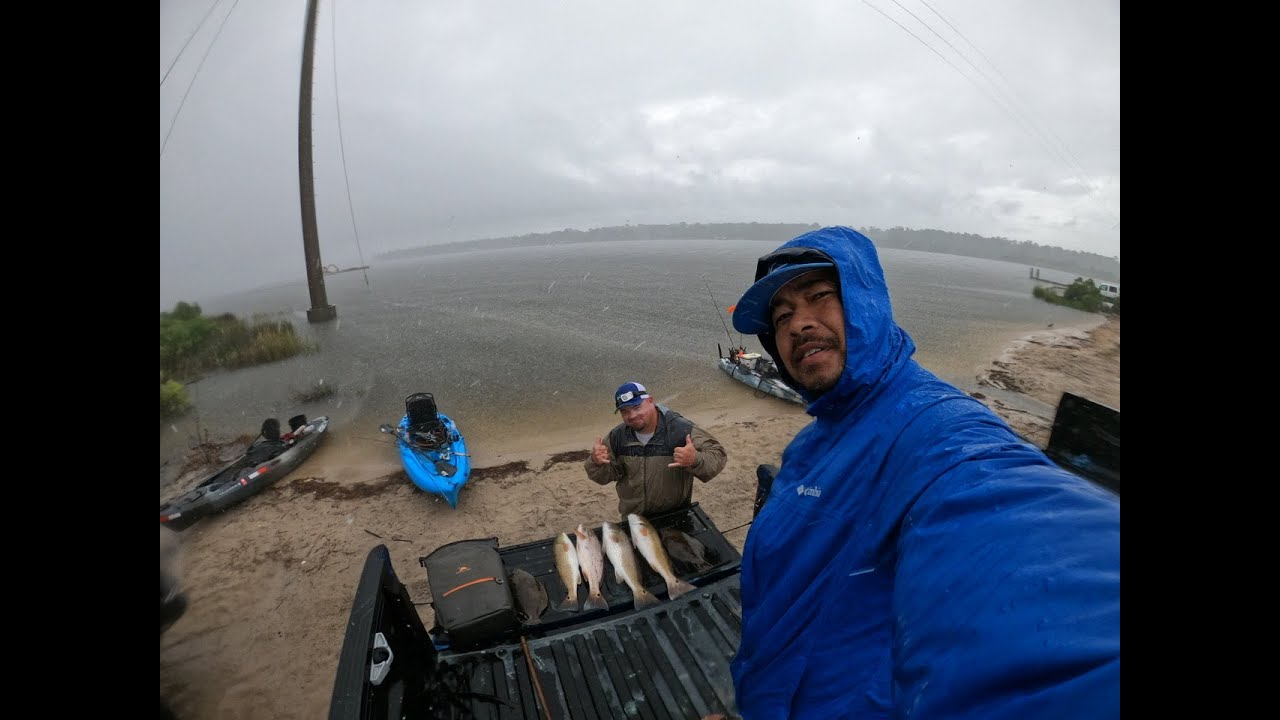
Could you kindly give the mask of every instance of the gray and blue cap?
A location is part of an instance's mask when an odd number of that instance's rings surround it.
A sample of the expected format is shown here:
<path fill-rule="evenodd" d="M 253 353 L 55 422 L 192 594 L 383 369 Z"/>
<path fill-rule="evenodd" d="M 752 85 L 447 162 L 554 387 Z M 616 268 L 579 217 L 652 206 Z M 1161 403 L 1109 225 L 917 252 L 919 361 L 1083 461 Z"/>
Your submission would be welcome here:
<path fill-rule="evenodd" d="M 772 300 L 776 293 L 791 280 L 805 273 L 826 268 L 834 268 L 835 264 L 831 257 L 817 249 L 795 246 L 782 248 L 758 259 L 754 283 L 743 295 L 734 308 L 732 319 L 734 328 L 741 333 L 755 335 L 772 333 Z"/>
<path fill-rule="evenodd" d="M 620 386 L 614 395 L 615 399 L 615 412 L 617 412 L 623 407 L 629 407 L 638 405 L 650 396 L 644 386 L 638 383 L 632 382 L 628 382 Z"/>

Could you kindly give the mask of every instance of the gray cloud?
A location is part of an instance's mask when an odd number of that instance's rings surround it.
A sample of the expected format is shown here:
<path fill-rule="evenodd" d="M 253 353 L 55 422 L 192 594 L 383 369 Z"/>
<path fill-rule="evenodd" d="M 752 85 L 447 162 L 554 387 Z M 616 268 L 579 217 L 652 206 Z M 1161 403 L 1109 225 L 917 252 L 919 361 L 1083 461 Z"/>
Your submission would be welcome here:
<path fill-rule="evenodd" d="M 366 263 L 380 250 L 488 236 L 642 222 L 782 221 L 925 227 L 998 236 L 1111 255 L 1119 255 L 1119 4 L 1102 0 L 921 2 L 661 2 L 623 7 L 587 2 L 468 4 L 389 0 L 339 4 L 321 0 L 314 84 L 314 167 L 321 250 L 325 261 L 351 266 L 358 260 L 352 213 Z M 210 1 L 170 0 L 160 5 L 160 73 L 173 68 L 160 88 L 161 305 L 300 276 L 303 266 L 297 156 L 297 102 L 305 2 L 219 3 L 202 26 Z M 905 11 L 927 22 L 945 42 Z"/>

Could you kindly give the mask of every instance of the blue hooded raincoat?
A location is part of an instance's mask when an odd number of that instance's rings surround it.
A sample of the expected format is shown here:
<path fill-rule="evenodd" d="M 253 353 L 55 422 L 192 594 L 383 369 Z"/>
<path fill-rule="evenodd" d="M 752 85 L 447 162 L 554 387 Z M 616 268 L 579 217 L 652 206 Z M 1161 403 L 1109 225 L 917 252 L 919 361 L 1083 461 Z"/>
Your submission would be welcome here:
<path fill-rule="evenodd" d="M 739 709 L 745 718 L 945 717 L 950 718 L 1112 718 L 1120 712 L 1120 518 L 1119 497 L 1059 468 L 986 407 L 913 361 L 914 343 L 892 318 L 888 289 L 873 244 L 849 228 L 828 228 L 802 235 L 784 245 L 821 249 L 836 261 L 845 316 L 847 361 L 837 385 L 807 406 L 814 419 L 787 447 L 769 497 L 748 533 L 742 566 L 743 631 L 732 669 Z M 790 382 L 772 335 L 759 338 Z"/>

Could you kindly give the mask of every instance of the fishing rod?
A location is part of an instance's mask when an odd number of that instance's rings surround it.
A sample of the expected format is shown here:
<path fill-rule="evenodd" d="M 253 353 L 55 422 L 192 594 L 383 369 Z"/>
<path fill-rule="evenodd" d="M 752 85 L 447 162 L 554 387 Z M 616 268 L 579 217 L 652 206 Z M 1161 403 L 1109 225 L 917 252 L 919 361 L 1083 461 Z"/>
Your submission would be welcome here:
<path fill-rule="evenodd" d="M 715 300 L 708 281 L 706 279 L 705 275 L 701 276 L 704 281 L 704 285 L 707 287 L 710 298 L 712 301 L 718 317 L 721 321 L 731 345 L 731 352 L 734 345 L 731 334 L 728 329 L 727 325 L 719 311 L 719 307 Z"/>

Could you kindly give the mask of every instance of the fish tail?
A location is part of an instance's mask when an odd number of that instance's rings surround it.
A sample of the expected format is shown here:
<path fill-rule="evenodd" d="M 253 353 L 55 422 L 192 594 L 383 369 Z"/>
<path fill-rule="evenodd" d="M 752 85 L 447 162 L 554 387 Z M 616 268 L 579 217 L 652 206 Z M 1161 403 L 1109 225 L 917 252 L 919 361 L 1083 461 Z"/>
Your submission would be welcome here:
<path fill-rule="evenodd" d="M 569 595 L 557 608 L 562 611 L 574 612 L 578 612 L 579 609 L 576 597 Z"/>
<path fill-rule="evenodd" d="M 669 599 L 673 600 L 687 593 L 696 591 L 697 587 L 678 578 L 667 582 Z"/>
<path fill-rule="evenodd" d="M 609 606 L 603 597 L 601 593 L 597 591 L 589 594 L 584 604 L 583 609 L 588 610 L 608 610 Z"/>
<path fill-rule="evenodd" d="M 633 593 L 634 603 L 634 607 L 638 609 L 660 604 L 661 600 L 642 586 L 638 592 Z"/>

